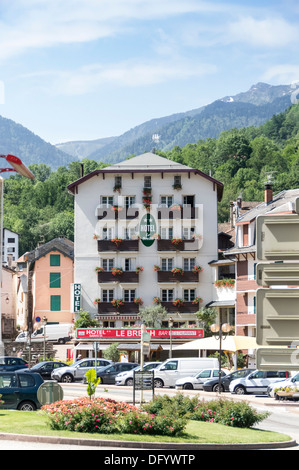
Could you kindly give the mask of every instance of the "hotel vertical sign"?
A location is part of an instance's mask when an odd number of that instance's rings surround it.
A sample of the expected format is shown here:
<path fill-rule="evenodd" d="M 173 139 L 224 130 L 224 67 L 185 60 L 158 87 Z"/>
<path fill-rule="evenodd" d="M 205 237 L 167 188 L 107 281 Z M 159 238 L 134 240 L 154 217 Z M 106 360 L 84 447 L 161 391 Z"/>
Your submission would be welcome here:
<path fill-rule="evenodd" d="M 72 285 L 72 293 L 71 297 L 72 303 L 72 311 L 75 313 L 79 313 L 81 309 L 81 284 L 75 283 L 73 284 Z"/>

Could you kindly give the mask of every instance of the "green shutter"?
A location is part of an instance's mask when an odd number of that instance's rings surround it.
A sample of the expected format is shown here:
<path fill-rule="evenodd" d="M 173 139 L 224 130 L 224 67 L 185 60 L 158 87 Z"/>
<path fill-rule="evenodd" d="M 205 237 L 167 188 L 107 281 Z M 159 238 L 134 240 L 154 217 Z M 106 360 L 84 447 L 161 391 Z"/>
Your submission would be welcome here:
<path fill-rule="evenodd" d="M 61 296 L 59 295 L 52 295 L 51 298 L 51 305 L 50 307 L 51 311 L 60 311 L 61 309 Z"/>
<path fill-rule="evenodd" d="M 60 255 L 58 254 L 50 254 L 50 266 L 60 266 Z"/>
<path fill-rule="evenodd" d="M 60 288 L 61 286 L 61 273 L 50 273 L 50 288 Z"/>

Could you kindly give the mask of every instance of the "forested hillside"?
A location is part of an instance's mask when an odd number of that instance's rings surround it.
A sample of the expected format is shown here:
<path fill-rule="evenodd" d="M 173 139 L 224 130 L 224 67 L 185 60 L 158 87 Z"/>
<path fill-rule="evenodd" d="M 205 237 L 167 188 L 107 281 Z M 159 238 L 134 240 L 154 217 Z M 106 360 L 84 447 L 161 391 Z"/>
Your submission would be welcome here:
<path fill-rule="evenodd" d="M 241 191 L 244 201 L 262 201 L 264 184 L 269 174 L 274 178 L 274 192 L 299 187 L 299 105 L 294 105 L 285 112 L 274 116 L 262 126 L 225 131 L 216 139 L 200 140 L 196 143 L 186 145 L 182 147 L 176 146 L 171 150 L 157 153 L 168 158 L 201 170 L 224 183 L 224 192 L 223 199 L 219 206 L 219 221 L 228 221 L 229 202 L 236 199 Z M 9 177 L 5 182 L 4 207 L 4 226 L 20 234 L 20 253 L 34 249 L 39 241 L 46 242 L 55 237 L 64 236 L 73 240 L 73 197 L 67 191 L 67 185 L 80 177 L 81 162 L 72 162 L 66 167 L 60 167 L 54 172 L 46 164 L 28 165 L 37 178 L 33 182 L 17 175 Z M 85 174 L 102 167 L 104 163 L 83 159 Z"/>

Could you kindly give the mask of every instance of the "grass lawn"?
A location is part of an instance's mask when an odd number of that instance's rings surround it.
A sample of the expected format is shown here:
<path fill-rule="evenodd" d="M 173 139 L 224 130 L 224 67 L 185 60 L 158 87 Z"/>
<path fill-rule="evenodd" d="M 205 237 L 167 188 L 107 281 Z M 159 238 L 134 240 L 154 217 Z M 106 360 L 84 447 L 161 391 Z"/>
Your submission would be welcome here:
<path fill-rule="evenodd" d="M 186 427 L 184 436 L 176 437 L 123 434 L 91 434 L 66 431 L 54 431 L 50 429 L 47 418 L 42 412 L 30 412 L 10 411 L 0 410 L 0 433 L 26 434 L 44 436 L 69 437 L 105 440 L 112 440 L 158 442 L 202 443 L 229 444 L 244 443 L 279 442 L 291 440 L 289 436 L 282 434 L 263 430 L 235 428 L 213 423 L 190 421 Z"/>

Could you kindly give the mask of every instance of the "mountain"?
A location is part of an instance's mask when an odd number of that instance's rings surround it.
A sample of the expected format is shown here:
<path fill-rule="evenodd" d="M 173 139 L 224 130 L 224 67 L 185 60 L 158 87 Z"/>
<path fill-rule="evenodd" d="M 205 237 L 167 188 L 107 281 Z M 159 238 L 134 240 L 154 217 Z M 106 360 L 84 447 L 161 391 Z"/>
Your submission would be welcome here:
<path fill-rule="evenodd" d="M 163 150 L 169 150 L 177 145 L 181 147 L 189 143 L 196 143 L 199 139 L 217 138 L 223 130 L 261 125 L 273 116 L 287 109 L 291 104 L 291 95 L 295 89 L 290 85 L 273 86 L 265 83 L 256 83 L 248 91 L 240 93 L 234 96 L 227 96 L 215 101 L 208 105 L 185 112 L 151 120 L 133 128 L 120 136 L 111 138 L 110 142 L 106 142 L 102 139 L 90 142 L 90 147 L 88 141 L 84 143 L 85 147 L 84 155 L 92 160 L 115 163 L 124 159 L 133 154 L 137 155 L 147 151 L 151 151 L 153 147 Z M 64 151 L 80 158 L 80 147 L 83 142 L 72 142 L 61 147 Z M 88 154 L 88 150 L 95 142 L 97 147 Z M 158 137 L 153 141 L 153 135 Z"/>
<path fill-rule="evenodd" d="M 16 123 L 12 120 L 0 116 L 0 154 L 12 154 L 18 156 L 23 161 L 26 166 L 33 164 L 44 163 L 49 166 L 54 170 L 61 166 L 66 166 L 75 159 L 68 154 L 60 150 L 55 146 L 48 143 L 21 125 Z M 5 165 L 5 159 L 3 162 L 0 161 L 1 168 Z"/>

